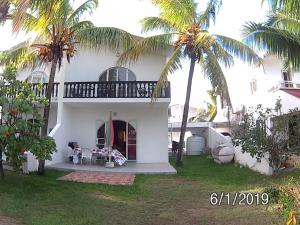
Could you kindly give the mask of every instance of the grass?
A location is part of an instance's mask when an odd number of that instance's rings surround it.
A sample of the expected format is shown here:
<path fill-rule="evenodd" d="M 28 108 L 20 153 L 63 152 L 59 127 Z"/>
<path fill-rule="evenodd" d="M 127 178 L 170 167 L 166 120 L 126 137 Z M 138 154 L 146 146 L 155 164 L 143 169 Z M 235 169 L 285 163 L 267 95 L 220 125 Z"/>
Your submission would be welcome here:
<path fill-rule="evenodd" d="M 222 225 L 256 224 L 272 225 L 283 224 L 283 218 L 274 212 L 267 212 L 265 206 L 258 205 L 250 206 L 211 206 L 210 201 L 210 193 L 215 192 L 237 192 L 253 190 L 257 191 L 274 183 L 283 183 L 288 176 L 299 178 L 300 174 L 298 170 L 288 175 L 276 177 L 267 177 L 244 168 L 236 167 L 232 164 L 226 165 L 220 165 L 213 163 L 212 159 L 206 156 L 186 157 L 183 168 L 178 169 L 178 174 L 171 176 L 137 176 L 134 185 L 130 187 L 74 183 L 55 180 L 66 173 L 55 171 L 47 171 L 46 176 L 40 178 L 34 174 L 28 175 L 12 172 L 6 172 L 6 177 L 4 181 L 0 181 L 0 214 L 7 217 L 16 218 L 24 224 L 37 225 L 98 225 L 102 224 L 109 225 L 143 225 L 169 225 L 183 224 Z"/>

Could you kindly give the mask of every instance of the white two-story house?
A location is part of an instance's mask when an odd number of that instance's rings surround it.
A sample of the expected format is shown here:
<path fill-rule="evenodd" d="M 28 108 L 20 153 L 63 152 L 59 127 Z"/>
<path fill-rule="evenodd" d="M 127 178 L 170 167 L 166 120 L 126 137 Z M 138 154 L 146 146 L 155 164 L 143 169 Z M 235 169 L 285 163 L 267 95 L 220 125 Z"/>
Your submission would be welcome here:
<path fill-rule="evenodd" d="M 164 87 L 159 97 L 155 102 L 151 103 L 152 94 L 167 58 L 167 54 L 147 56 L 142 56 L 138 62 L 127 67 L 117 67 L 116 62 L 120 53 L 108 51 L 97 51 L 78 49 L 76 56 L 72 59 L 70 64 L 64 62 L 61 68 L 56 74 L 49 121 L 49 135 L 56 139 L 57 151 L 52 157 L 52 161 L 47 161 L 48 165 L 66 161 L 67 157 L 67 142 L 76 142 L 81 146 L 87 148 L 103 147 L 105 143 L 105 123 L 108 114 L 112 111 L 115 144 L 123 155 L 129 160 L 138 163 L 168 163 L 168 106 L 170 102 L 170 85 Z M 21 80 L 27 80 L 34 83 L 33 87 L 36 95 L 44 95 L 48 80 L 49 68 L 42 67 L 32 70 L 24 70 L 18 73 L 17 78 Z M 39 92 L 35 83 L 44 82 L 44 90 Z"/>

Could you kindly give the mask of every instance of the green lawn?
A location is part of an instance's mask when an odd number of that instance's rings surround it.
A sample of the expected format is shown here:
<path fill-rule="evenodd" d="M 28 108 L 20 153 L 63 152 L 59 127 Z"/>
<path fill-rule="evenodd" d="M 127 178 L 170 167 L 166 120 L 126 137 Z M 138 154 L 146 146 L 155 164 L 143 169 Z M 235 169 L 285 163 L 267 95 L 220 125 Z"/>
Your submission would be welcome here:
<path fill-rule="evenodd" d="M 179 169 L 177 175 L 169 176 L 137 176 L 134 185 L 129 187 L 73 183 L 55 180 L 66 173 L 55 171 L 48 171 L 45 177 L 39 177 L 34 174 L 30 175 L 22 175 L 18 173 L 6 172 L 6 179 L 0 182 L 0 216 L 15 218 L 22 224 L 41 225 L 96 225 L 100 224 L 109 225 L 161 225 L 191 224 L 212 225 L 276 225 L 283 224 L 283 218 L 266 210 L 266 206 L 257 205 L 251 206 L 211 206 L 210 201 L 210 193 L 215 192 L 224 192 L 259 191 L 273 183 L 283 183 L 287 175 L 274 178 L 261 175 L 244 168 L 236 167 L 232 164 L 228 165 L 219 165 L 214 163 L 210 157 L 206 156 L 186 157 L 183 168 Z M 287 176 L 300 177 L 300 171 L 295 171 Z"/>

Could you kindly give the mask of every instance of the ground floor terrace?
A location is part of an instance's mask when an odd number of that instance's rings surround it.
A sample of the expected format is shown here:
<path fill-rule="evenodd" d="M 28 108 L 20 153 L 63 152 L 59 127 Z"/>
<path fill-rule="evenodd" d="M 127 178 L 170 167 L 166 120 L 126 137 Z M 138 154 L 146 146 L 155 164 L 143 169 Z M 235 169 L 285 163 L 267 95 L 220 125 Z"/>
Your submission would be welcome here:
<path fill-rule="evenodd" d="M 55 139 L 57 147 L 57 152 L 53 154 L 51 161 L 47 161 L 46 166 L 61 165 L 68 161 L 68 142 L 76 142 L 81 148 L 88 149 L 102 149 L 105 144 L 105 123 L 111 111 L 113 125 L 114 147 L 131 163 L 127 167 L 137 164 L 150 164 L 154 163 L 158 164 L 162 163 L 168 165 L 168 126 L 167 103 L 159 104 L 143 103 L 104 103 L 82 102 L 60 103 L 52 108 L 49 124 L 50 130 L 50 135 Z"/>
<path fill-rule="evenodd" d="M 53 169 L 63 171 L 78 171 L 101 172 L 107 173 L 130 174 L 141 174 L 154 175 L 163 174 L 167 175 L 176 174 L 176 172 L 175 168 L 168 163 L 138 163 L 131 161 L 122 166 L 117 166 L 113 168 L 108 168 L 104 166 L 106 165 L 90 165 L 92 164 L 75 165 L 72 163 L 68 163 L 68 162 L 52 164 L 53 165 L 48 166 L 49 169 Z"/>

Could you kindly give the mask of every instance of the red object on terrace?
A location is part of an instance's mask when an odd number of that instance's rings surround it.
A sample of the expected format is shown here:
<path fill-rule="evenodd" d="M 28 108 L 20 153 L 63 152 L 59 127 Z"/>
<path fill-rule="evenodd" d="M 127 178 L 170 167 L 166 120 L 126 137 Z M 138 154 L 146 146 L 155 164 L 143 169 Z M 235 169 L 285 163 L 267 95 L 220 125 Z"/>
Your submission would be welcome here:
<path fill-rule="evenodd" d="M 295 97 L 300 98 L 300 90 L 288 90 L 284 89 L 286 90 L 281 90 L 284 91 L 289 94 L 294 96 Z"/>

